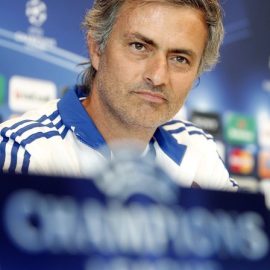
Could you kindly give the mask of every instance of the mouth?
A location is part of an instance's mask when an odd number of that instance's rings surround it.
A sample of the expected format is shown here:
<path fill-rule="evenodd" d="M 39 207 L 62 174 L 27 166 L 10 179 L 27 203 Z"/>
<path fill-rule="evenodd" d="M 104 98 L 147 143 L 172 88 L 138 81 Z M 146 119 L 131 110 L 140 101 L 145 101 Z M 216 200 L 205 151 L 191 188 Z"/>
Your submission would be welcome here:
<path fill-rule="evenodd" d="M 163 94 L 162 93 L 158 93 L 149 91 L 145 91 L 141 90 L 143 91 L 135 91 L 134 93 L 144 100 L 152 103 L 161 104 L 166 102 L 167 100 Z"/>

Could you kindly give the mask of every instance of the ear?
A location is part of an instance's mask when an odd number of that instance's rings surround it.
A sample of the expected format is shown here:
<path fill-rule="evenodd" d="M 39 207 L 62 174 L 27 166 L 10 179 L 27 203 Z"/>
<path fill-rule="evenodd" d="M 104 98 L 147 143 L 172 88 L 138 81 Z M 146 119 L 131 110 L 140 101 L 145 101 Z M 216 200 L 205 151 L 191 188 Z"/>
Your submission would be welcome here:
<path fill-rule="evenodd" d="M 87 38 L 87 40 L 88 48 L 91 59 L 92 66 L 97 70 L 98 70 L 100 59 L 100 53 L 98 44 L 96 42 L 90 33 L 88 33 Z"/>

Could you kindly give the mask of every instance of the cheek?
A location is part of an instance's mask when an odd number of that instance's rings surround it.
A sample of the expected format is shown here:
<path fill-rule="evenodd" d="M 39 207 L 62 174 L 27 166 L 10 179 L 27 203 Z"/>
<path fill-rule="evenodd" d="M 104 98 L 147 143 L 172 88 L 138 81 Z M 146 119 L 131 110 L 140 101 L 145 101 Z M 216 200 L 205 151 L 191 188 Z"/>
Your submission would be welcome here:
<path fill-rule="evenodd" d="M 115 53 L 108 61 L 108 65 L 110 68 L 110 73 L 111 71 L 114 75 L 116 77 L 121 81 L 131 85 L 141 80 L 143 76 L 144 70 L 144 63 L 145 62 L 136 60 L 122 52 L 123 53 Z"/>
<path fill-rule="evenodd" d="M 175 96 L 171 98 L 173 98 L 175 102 L 179 103 L 183 103 L 183 102 L 186 98 L 193 84 L 193 80 L 189 78 L 186 78 L 186 76 L 180 77 L 182 76 L 178 76 L 173 82 L 172 87 L 174 95 Z"/>

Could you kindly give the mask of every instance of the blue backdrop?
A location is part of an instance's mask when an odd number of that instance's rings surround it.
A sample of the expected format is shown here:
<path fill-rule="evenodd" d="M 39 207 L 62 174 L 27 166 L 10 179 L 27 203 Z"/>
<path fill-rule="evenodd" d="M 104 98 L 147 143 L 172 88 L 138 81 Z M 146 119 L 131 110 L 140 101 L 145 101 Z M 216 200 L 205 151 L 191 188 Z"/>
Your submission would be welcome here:
<path fill-rule="evenodd" d="M 270 178 L 270 37 L 269 33 L 270 19 L 270 0 L 227 0 L 222 2 L 225 14 L 225 22 L 226 36 L 221 52 L 221 60 L 215 70 L 202 76 L 197 86 L 192 90 L 185 108 L 186 118 L 193 121 L 215 135 L 219 146 L 220 154 L 234 177 L 252 186 L 257 184 L 259 179 L 265 181 Z M 19 114 L 52 98 L 62 96 L 66 88 L 78 82 L 78 77 L 82 69 L 78 64 L 87 61 L 88 55 L 81 26 L 81 22 L 87 9 L 91 6 L 92 1 L 86 0 L 71 1 L 57 0 L 2 0 L 0 11 L 0 117 L 2 121 Z M 49 92 L 41 90 L 45 86 Z"/>

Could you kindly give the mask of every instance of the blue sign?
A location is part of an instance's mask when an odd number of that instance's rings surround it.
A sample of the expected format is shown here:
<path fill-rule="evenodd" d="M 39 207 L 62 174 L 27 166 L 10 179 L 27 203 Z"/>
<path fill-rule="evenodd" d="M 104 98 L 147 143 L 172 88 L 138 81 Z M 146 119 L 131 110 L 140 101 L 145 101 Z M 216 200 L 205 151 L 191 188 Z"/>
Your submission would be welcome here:
<path fill-rule="evenodd" d="M 270 265 L 270 226 L 263 196 L 258 194 L 220 192 L 195 189 L 183 189 L 163 179 L 148 178 L 143 181 L 139 178 L 135 181 L 116 179 L 112 182 L 107 176 L 91 180 L 35 176 L 1 175 L 0 202 L 0 269 L 9 270 L 23 269 L 32 270 L 59 269 L 74 270 L 107 269 L 128 270 L 151 269 L 166 270 L 170 269 L 215 270 L 251 270 L 255 269 L 268 270 Z"/>

